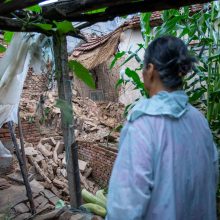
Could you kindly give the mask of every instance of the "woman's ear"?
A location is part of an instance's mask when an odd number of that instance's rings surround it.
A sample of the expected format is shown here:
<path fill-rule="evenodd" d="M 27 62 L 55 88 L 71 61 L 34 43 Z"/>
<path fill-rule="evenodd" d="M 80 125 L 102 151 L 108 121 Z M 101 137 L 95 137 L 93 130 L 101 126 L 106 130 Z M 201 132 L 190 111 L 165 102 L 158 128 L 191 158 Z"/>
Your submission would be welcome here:
<path fill-rule="evenodd" d="M 145 89 L 149 91 L 154 78 L 154 65 L 150 63 L 150 64 L 147 65 L 143 72 L 143 77 L 144 81 Z"/>
<path fill-rule="evenodd" d="M 148 80 L 151 81 L 153 80 L 154 74 L 154 65 L 151 63 L 149 63 L 146 69 L 148 77 Z"/>

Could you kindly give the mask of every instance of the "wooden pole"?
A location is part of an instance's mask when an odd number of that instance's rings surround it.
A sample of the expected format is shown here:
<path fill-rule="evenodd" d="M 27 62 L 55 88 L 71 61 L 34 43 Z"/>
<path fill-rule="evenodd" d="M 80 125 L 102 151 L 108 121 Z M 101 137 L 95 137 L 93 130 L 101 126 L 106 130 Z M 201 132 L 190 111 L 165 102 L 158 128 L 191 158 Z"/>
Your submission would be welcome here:
<path fill-rule="evenodd" d="M 22 157 L 24 165 L 24 168 L 27 173 L 26 157 L 25 155 L 24 144 L 24 140 L 22 128 L 20 117 L 19 110 L 18 111 L 18 132 L 20 140 L 21 149 Z"/>
<path fill-rule="evenodd" d="M 26 188 L 27 196 L 29 200 L 30 203 L 31 213 L 34 214 L 36 213 L 36 211 L 33 199 L 32 192 L 29 181 L 28 180 L 27 170 L 26 170 L 24 161 L 22 160 L 22 156 L 21 156 L 18 144 L 16 138 L 13 128 L 13 122 L 8 122 L 8 126 L 11 136 L 15 149 L 16 154 L 19 164 L 21 172 L 23 178 L 24 184 Z"/>
<path fill-rule="evenodd" d="M 79 174 L 78 157 L 77 149 L 75 146 L 73 121 L 72 100 L 72 82 L 69 75 L 68 61 L 67 46 L 66 36 L 57 33 L 53 35 L 53 42 L 55 65 L 56 71 L 56 75 L 58 86 L 58 91 L 59 99 L 63 101 L 68 105 L 68 109 L 70 109 L 71 113 L 67 119 L 65 115 L 65 109 L 61 109 L 61 120 L 63 135 L 66 154 L 67 166 L 67 172 L 68 182 L 70 197 L 70 204 L 72 208 L 77 208 L 81 205 L 80 182 Z"/>

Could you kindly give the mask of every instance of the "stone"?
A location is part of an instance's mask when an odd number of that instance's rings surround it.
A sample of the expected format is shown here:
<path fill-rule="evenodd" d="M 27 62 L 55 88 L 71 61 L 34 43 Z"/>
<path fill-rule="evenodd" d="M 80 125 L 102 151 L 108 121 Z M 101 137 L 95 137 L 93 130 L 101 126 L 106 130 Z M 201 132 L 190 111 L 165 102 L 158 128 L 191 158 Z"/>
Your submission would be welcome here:
<path fill-rule="evenodd" d="M 91 220 L 105 220 L 101 217 L 96 215 L 94 216 L 93 216 Z"/>
<path fill-rule="evenodd" d="M 34 147 L 32 143 L 30 143 L 26 142 L 24 145 L 25 148 Z"/>
<path fill-rule="evenodd" d="M 39 141 L 44 145 L 46 143 L 51 144 L 49 145 L 55 146 L 56 144 L 56 142 L 54 138 L 52 137 L 48 138 L 43 138 Z"/>
<path fill-rule="evenodd" d="M 44 159 L 43 155 L 39 152 L 35 158 L 34 158 L 37 163 L 43 160 L 44 160 Z"/>
<path fill-rule="evenodd" d="M 50 211 L 48 210 L 53 210 L 54 208 L 54 206 L 49 204 L 45 204 L 47 205 L 42 206 L 44 205 L 39 205 L 41 206 L 37 207 L 36 211 L 38 212 L 36 213 L 41 213 L 46 211 L 46 210 Z"/>
<path fill-rule="evenodd" d="M 56 203 L 61 199 L 59 197 L 55 196 L 53 198 L 52 196 L 49 200 L 55 207 Z"/>
<path fill-rule="evenodd" d="M 2 178 L 0 178 L 0 190 L 3 190 L 9 188 L 11 185 L 6 179 Z"/>
<path fill-rule="evenodd" d="M 23 178 L 20 171 L 17 171 L 8 175 L 7 176 L 9 179 L 17 182 L 23 184 Z"/>
<path fill-rule="evenodd" d="M 58 159 L 63 159 L 64 157 L 64 153 L 58 155 Z"/>
<path fill-rule="evenodd" d="M 50 151 L 51 151 L 52 147 L 53 148 L 50 144 L 46 143 L 44 145 L 47 150 Z"/>
<path fill-rule="evenodd" d="M 27 204 L 21 203 L 20 203 L 14 207 L 14 210 L 18 213 L 25 213 L 29 212 L 29 208 L 25 205 Z"/>
<path fill-rule="evenodd" d="M 36 150 L 32 147 L 26 147 L 25 150 L 25 155 L 30 156 L 34 156 L 38 154 L 38 151 Z"/>
<path fill-rule="evenodd" d="M 55 196 L 55 194 L 54 194 L 50 191 L 46 189 L 45 190 L 44 188 L 43 193 L 47 199 L 49 199 Z"/>
<path fill-rule="evenodd" d="M 80 171 L 84 172 L 86 168 L 88 163 L 84 161 L 80 160 L 78 160 L 79 166 Z"/>
<path fill-rule="evenodd" d="M 16 216 L 16 220 L 24 220 L 30 217 L 31 215 L 31 213 L 23 213 L 23 214 Z"/>
<path fill-rule="evenodd" d="M 47 198 L 46 199 L 43 195 L 39 195 L 41 196 L 36 197 L 34 201 L 37 208 L 38 207 L 40 209 L 44 206 L 49 202 Z"/>
<path fill-rule="evenodd" d="M 34 180 L 31 181 L 30 184 L 33 194 L 34 193 L 38 194 L 44 190 L 44 187 L 41 183 L 34 179 Z"/>
<path fill-rule="evenodd" d="M 67 173 L 66 169 L 61 169 L 60 171 L 63 176 L 63 177 L 67 178 Z"/>
<path fill-rule="evenodd" d="M 0 213 L 3 213 L 6 209 L 7 211 L 9 204 L 11 208 L 12 207 L 24 201 L 27 201 L 26 192 L 26 190 L 24 186 L 18 185 L 11 185 L 10 187 L 4 190 L 0 190 Z"/>
<path fill-rule="evenodd" d="M 64 158 L 62 160 L 62 164 L 65 168 L 66 166 L 66 155 L 64 153 Z"/>
<path fill-rule="evenodd" d="M 85 220 L 85 218 L 86 220 L 85 215 L 81 214 L 74 214 L 76 215 L 72 215 L 69 220 Z"/>
<path fill-rule="evenodd" d="M 44 157 L 48 158 L 49 157 L 52 155 L 52 152 L 48 151 L 42 143 L 39 143 L 37 147 L 40 152 L 44 155 Z"/>
<path fill-rule="evenodd" d="M 58 141 L 55 147 L 55 152 L 56 150 L 58 156 L 60 154 L 63 153 L 64 147 L 64 143 L 59 141 Z"/>

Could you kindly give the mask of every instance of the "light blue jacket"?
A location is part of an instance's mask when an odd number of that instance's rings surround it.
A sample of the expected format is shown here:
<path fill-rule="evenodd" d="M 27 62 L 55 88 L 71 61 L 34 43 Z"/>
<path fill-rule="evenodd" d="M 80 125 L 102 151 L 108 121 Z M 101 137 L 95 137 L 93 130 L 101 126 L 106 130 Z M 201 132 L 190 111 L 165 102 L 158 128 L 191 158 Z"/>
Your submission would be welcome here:
<path fill-rule="evenodd" d="M 217 163 L 218 157 L 216 148 L 213 142 L 212 135 L 207 122 L 202 114 L 188 103 L 188 98 L 182 90 L 170 93 L 166 92 L 161 92 L 149 99 L 143 99 L 138 102 L 128 117 L 128 121 L 124 127 L 121 134 L 119 152 L 113 170 L 110 182 L 107 206 L 107 220 L 216 220 L 216 193 L 218 174 Z"/>

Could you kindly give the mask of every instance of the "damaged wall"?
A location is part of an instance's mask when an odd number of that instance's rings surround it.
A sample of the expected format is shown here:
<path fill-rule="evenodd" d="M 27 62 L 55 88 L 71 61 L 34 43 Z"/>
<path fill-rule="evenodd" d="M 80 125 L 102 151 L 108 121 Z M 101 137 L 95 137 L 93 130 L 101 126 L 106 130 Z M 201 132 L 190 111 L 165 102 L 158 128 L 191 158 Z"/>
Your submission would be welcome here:
<path fill-rule="evenodd" d="M 95 80 L 96 89 L 92 89 L 90 88 L 84 83 L 80 80 L 76 78 L 74 80 L 75 89 L 78 91 L 80 96 L 84 99 L 88 97 L 94 101 L 113 101 L 117 102 L 118 100 L 118 93 L 116 89 L 115 90 L 115 85 L 118 79 L 118 75 L 117 74 L 113 74 L 109 69 L 110 63 L 106 62 L 99 65 L 90 72 L 93 74 L 94 82 Z"/>
<path fill-rule="evenodd" d="M 76 130 L 79 134 L 77 134 L 79 150 L 79 158 L 88 162 L 92 168 L 92 177 L 100 186 L 105 187 L 107 186 L 112 169 L 117 153 L 116 145 L 117 146 L 118 133 L 113 132 L 111 135 L 113 142 L 109 143 L 110 148 L 103 147 L 103 146 L 110 131 L 122 121 L 123 106 L 117 103 L 105 102 L 96 103 L 91 100 L 83 100 L 80 98 L 74 97 L 73 104 L 75 115 Z M 39 122 L 39 118 L 36 114 L 36 110 L 41 96 L 47 88 L 47 79 L 42 75 L 34 75 L 30 70 L 26 79 L 20 105 L 23 131 L 25 141 L 31 143 L 36 147 L 41 138 L 48 137 L 52 137 L 56 140 L 63 138 L 58 122 L 58 128 L 56 129 L 57 126 L 53 117 L 48 119 L 53 121 L 53 125 L 48 125 L 44 124 L 43 127 Z M 56 100 L 57 92 L 45 92 L 50 98 L 46 99 L 44 105 L 45 109 L 49 106 L 54 106 L 54 101 Z M 0 129 L 0 140 L 11 140 L 6 124 L 4 127 Z M 56 108 L 53 108 L 53 113 L 59 115 Z M 17 137 L 19 138 L 18 133 L 16 128 Z M 112 149 L 113 145 L 115 149 Z"/>
<path fill-rule="evenodd" d="M 115 160 L 117 155 L 117 149 L 103 147 L 103 146 L 96 144 L 88 143 L 84 142 L 80 142 L 78 143 L 79 153 L 79 159 L 81 159 L 89 162 L 89 163 L 92 168 L 92 176 L 95 181 L 102 187 L 107 187 L 109 181 L 113 166 Z"/>
<path fill-rule="evenodd" d="M 43 92 L 47 90 L 48 80 L 46 76 L 44 75 L 35 75 L 31 69 L 29 69 L 27 77 L 25 81 L 21 98 L 20 103 L 20 114 L 23 131 L 23 133 L 25 141 L 35 144 L 39 142 L 40 138 L 45 137 L 43 136 L 47 137 L 54 130 L 49 131 L 45 131 L 45 129 L 37 122 L 36 117 L 36 109 L 38 105 L 37 103 L 38 103 Z M 7 124 L 4 124 L 2 128 L 0 128 L 0 139 L 3 140 L 11 140 L 9 132 L 7 126 Z M 17 127 L 16 130 L 17 137 L 19 137 Z M 56 136 L 55 134 L 52 136 Z"/>

